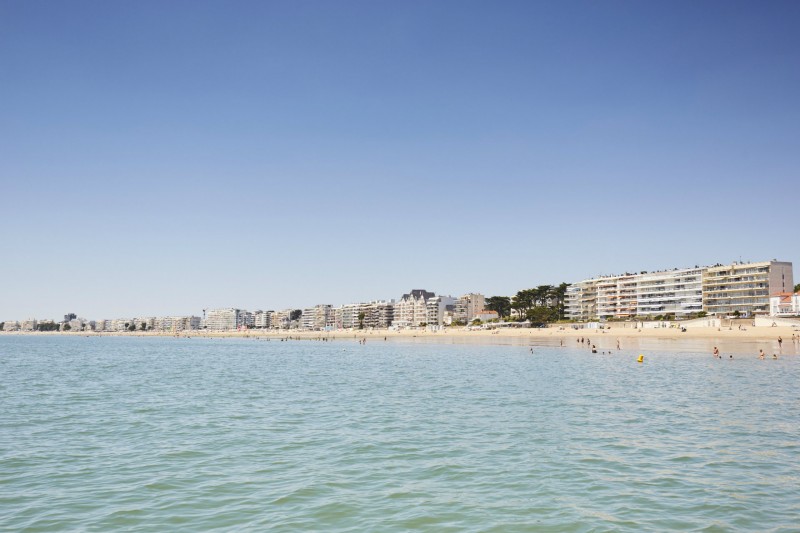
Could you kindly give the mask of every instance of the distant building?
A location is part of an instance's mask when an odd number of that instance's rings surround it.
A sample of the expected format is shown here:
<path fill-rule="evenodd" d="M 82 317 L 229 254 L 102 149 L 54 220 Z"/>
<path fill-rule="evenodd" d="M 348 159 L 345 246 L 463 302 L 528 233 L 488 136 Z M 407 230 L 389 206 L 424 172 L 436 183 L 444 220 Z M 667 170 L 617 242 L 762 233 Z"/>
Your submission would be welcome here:
<path fill-rule="evenodd" d="M 474 319 L 478 319 L 482 322 L 487 322 L 491 320 L 499 319 L 499 314 L 495 311 L 483 310 L 475 315 Z"/>
<path fill-rule="evenodd" d="M 392 325 L 402 327 L 415 327 L 427 322 L 428 318 L 427 313 L 428 313 L 427 304 L 428 299 L 435 297 L 435 293 L 420 289 L 415 289 L 408 293 L 404 294 L 394 306 L 394 319 Z"/>
<path fill-rule="evenodd" d="M 388 328 L 392 323 L 394 319 L 394 300 L 387 301 L 383 300 L 378 300 L 369 303 L 366 310 L 365 322 L 365 326 L 369 328 L 384 329 Z"/>
<path fill-rule="evenodd" d="M 770 316 L 777 317 L 789 317 L 800 316 L 800 292 L 794 293 L 780 293 L 770 296 Z"/>
<path fill-rule="evenodd" d="M 29 331 L 31 332 L 37 330 L 37 321 L 34 317 L 29 319 L 25 320 L 20 323 L 20 331 Z"/>
<path fill-rule="evenodd" d="M 291 324 L 291 317 L 292 309 L 284 309 L 286 310 L 277 311 L 273 313 L 270 327 L 273 329 L 289 329 Z"/>
<path fill-rule="evenodd" d="M 454 306 L 453 319 L 455 321 L 467 324 L 474 320 L 479 312 L 483 311 L 485 307 L 485 299 L 484 295 L 477 293 L 470 293 L 461 296 L 456 301 Z"/>
<path fill-rule="evenodd" d="M 578 321 L 653 317 L 671 315 L 677 318 L 687 318 L 703 311 L 709 314 L 722 315 L 737 313 L 747 316 L 754 314 L 767 314 L 770 309 L 769 295 L 790 292 L 793 288 L 792 264 L 788 262 L 766 261 L 766 262 L 677 269 L 647 273 L 600 277 L 578 282 L 566 287 L 565 312 L 567 318 Z"/>
<path fill-rule="evenodd" d="M 636 316 L 653 316 L 670 314 L 677 318 L 685 318 L 692 314 L 703 312 L 703 268 L 697 268 L 680 269 L 642 274 L 636 276 Z"/>
<path fill-rule="evenodd" d="M 235 330 L 241 324 L 242 320 L 240 316 L 242 310 L 234 308 L 209 309 L 206 314 L 205 328 L 214 331 L 218 331 Z"/>
<path fill-rule="evenodd" d="M 456 300 L 452 297 L 439 295 L 427 299 L 426 304 L 426 316 L 425 323 L 429 326 L 441 326 L 445 325 L 445 316 L 448 311 L 452 314 L 454 309 Z"/>
<path fill-rule="evenodd" d="M 793 275 L 791 262 L 779 262 L 775 260 L 755 263 L 735 263 L 728 265 L 720 265 L 707 268 L 703 276 L 703 307 L 709 314 L 726 315 L 738 312 L 746 316 L 769 313 L 770 295 L 793 291 Z"/>
<path fill-rule="evenodd" d="M 272 316 L 274 315 L 274 311 L 263 311 L 259 310 L 254 313 L 254 327 L 260 329 L 267 329 L 271 327 L 272 323 Z"/>
<path fill-rule="evenodd" d="M 21 328 L 19 322 L 15 321 L 5 321 L 3 330 L 6 331 L 17 331 Z"/>
<path fill-rule="evenodd" d="M 327 304 L 321 304 L 311 308 L 304 309 L 300 321 L 300 328 L 304 330 L 315 331 L 325 330 L 329 322 L 329 317 L 332 311 L 332 306 Z"/>

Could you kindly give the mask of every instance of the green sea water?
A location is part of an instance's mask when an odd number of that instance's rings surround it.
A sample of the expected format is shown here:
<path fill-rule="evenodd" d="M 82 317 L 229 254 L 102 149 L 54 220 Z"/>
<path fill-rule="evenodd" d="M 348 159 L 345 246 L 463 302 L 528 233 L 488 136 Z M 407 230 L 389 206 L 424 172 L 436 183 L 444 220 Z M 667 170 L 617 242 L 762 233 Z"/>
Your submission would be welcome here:
<path fill-rule="evenodd" d="M 635 363 L 635 351 L 593 355 L 579 348 L 458 345 L 372 341 L 366 343 L 237 339 L 115 338 L 0 336 L 0 529 L 10 531 L 260 531 L 800 531 L 800 357 L 761 361 L 751 355 L 718 361 L 705 353 L 647 352 L 644 365 Z"/>

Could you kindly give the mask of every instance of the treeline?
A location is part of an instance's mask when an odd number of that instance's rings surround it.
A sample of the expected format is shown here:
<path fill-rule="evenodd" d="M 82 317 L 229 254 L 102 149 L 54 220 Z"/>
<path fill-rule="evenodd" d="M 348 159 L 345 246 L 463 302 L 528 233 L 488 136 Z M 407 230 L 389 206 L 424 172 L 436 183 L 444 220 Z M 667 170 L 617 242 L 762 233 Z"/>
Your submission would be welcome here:
<path fill-rule="evenodd" d="M 513 310 L 514 319 L 520 321 L 529 320 L 533 326 L 548 324 L 565 318 L 565 308 L 566 290 L 569 285 L 568 283 L 562 283 L 558 286 L 550 285 L 540 285 L 535 288 L 520 290 L 513 297 L 503 296 L 492 296 L 486 299 L 485 309 L 497 312 L 501 319 L 510 319 Z"/>

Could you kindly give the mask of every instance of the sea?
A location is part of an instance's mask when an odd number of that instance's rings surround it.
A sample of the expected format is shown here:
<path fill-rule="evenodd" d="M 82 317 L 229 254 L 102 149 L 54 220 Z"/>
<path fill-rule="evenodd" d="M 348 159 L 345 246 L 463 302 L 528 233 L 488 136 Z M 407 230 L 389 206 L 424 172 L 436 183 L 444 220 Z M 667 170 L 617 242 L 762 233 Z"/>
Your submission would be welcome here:
<path fill-rule="evenodd" d="M 488 532 L 693 531 L 800 531 L 800 356 L 785 355 L 760 361 L 754 353 L 716 359 L 706 350 L 676 352 L 650 347 L 638 364 L 639 350 L 612 350 L 594 354 L 584 347 L 429 343 L 371 338 L 363 345 L 354 339 L 312 340 L 114 337 L 43 335 L 0 335 L 0 531 L 460 531 Z"/>

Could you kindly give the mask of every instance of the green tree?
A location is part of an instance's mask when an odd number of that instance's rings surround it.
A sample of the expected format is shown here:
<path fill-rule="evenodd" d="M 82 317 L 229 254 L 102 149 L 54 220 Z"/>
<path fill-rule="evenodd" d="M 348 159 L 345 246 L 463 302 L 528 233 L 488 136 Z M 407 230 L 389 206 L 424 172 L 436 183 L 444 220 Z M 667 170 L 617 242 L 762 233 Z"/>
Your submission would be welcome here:
<path fill-rule="evenodd" d="M 297 309 L 290 312 L 290 317 L 289 317 L 291 321 L 298 320 L 302 315 L 302 310 L 298 309 Z"/>
<path fill-rule="evenodd" d="M 65 323 L 63 327 L 64 332 L 65 331 L 67 331 L 71 330 L 71 328 L 70 324 L 66 323 Z"/>
<path fill-rule="evenodd" d="M 534 295 L 536 306 L 543 307 L 547 306 L 552 294 L 554 287 L 551 285 L 539 285 L 534 290 Z"/>
<path fill-rule="evenodd" d="M 140 330 L 142 331 L 146 331 L 146 323 L 144 322 L 143 321 L 140 325 Z"/>
<path fill-rule="evenodd" d="M 560 320 L 565 317 L 565 313 L 566 291 L 570 284 L 563 282 L 552 290 L 552 297 L 555 302 L 555 306 L 558 312 L 558 319 Z"/>
<path fill-rule="evenodd" d="M 511 300 L 510 304 L 511 308 L 517 310 L 521 316 L 525 316 L 530 309 L 536 305 L 535 296 L 535 289 L 526 289 L 518 291 L 516 295 Z"/>
<path fill-rule="evenodd" d="M 4 326 L 4 322 L 0 322 L 0 331 L 3 331 Z"/>
<path fill-rule="evenodd" d="M 358 320 L 359 324 L 358 329 L 364 329 L 364 322 L 365 316 L 366 316 L 364 312 L 359 312 L 358 316 Z"/>
<path fill-rule="evenodd" d="M 796 284 L 794 287 L 794 292 L 800 292 L 800 284 Z"/>
<path fill-rule="evenodd" d="M 137 329 L 136 328 L 135 324 L 131 323 L 130 325 L 129 323 L 128 330 L 132 332 L 133 332 Z"/>
<path fill-rule="evenodd" d="M 532 326 L 543 326 L 547 324 L 558 320 L 558 311 L 555 307 L 543 306 L 538 306 L 531 309 L 527 312 L 526 317 L 531 323 Z"/>
<path fill-rule="evenodd" d="M 511 306 L 511 301 L 510 297 L 504 296 L 493 296 L 486 299 L 485 308 L 488 310 L 497 312 L 500 317 L 506 317 L 510 314 Z"/>

